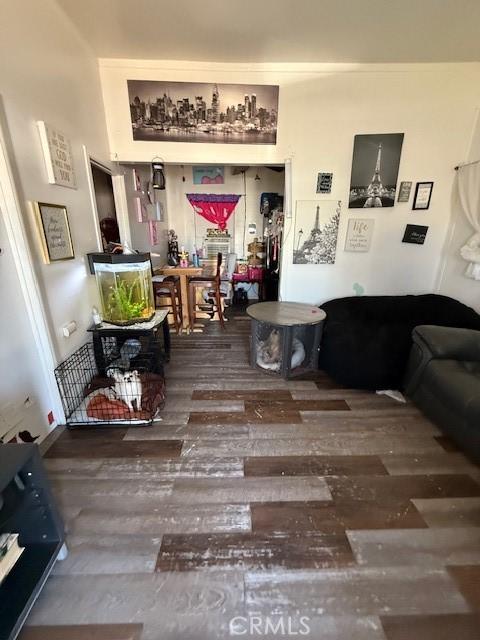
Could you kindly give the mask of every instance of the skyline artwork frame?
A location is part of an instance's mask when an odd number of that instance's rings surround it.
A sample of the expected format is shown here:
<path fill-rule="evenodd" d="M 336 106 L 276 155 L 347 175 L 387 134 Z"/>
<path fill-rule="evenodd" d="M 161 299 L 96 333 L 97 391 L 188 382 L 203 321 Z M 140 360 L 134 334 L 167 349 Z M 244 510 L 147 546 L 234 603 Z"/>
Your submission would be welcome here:
<path fill-rule="evenodd" d="M 279 85 L 213 83 L 181 82 L 151 80 L 127 80 L 132 135 L 134 141 L 149 141 L 230 144 L 256 144 L 275 145 L 277 140 Z"/>

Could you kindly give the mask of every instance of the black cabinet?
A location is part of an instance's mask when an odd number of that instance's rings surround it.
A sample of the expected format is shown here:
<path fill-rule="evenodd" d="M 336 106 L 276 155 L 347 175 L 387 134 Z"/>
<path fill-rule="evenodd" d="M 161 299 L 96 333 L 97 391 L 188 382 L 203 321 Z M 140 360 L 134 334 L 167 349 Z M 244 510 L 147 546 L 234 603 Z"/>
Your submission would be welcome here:
<path fill-rule="evenodd" d="M 138 323 L 134 325 L 122 327 L 113 326 L 106 323 L 91 327 L 87 330 L 92 333 L 95 358 L 99 373 L 104 376 L 106 368 L 112 363 L 112 358 L 119 358 L 122 345 L 129 339 L 137 339 L 141 344 L 140 353 L 132 363 L 133 367 L 164 375 L 163 365 L 170 360 L 170 335 L 166 312 L 157 310 L 154 319 L 147 323 Z"/>
<path fill-rule="evenodd" d="M 37 446 L 33 444 L 1 444 L 0 449 L 0 533 L 19 533 L 19 545 L 26 548 L 14 567 L 0 586 L 0 640 L 12 640 L 16 637 L 64 545 L 64 526 L 56 506 L 42 463 Z"/>

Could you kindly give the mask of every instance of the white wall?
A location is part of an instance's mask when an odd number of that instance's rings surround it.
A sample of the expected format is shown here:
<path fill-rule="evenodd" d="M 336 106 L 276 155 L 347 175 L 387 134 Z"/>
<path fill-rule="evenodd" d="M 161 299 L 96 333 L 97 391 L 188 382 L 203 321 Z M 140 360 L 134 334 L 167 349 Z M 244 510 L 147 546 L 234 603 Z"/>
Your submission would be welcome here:
<path fill-rule="evenodd" d="M 443 258 L 439 276 L 439 288 L 441 293 L 455 298 L 472 307 L 480 313 L 480 282 L 465 277 L 464 273 L 468 263 L 460 256 L 460 249 L 475 232 L 466 218 L 459 203 L 457 191 L 455 186 L 452 195 L 452 215 L 443 254 Z M 469 151 L 464 157 L 466 161 L 474 161 L 480 159 L 480 111 L 478 111 Z"/>
<path fill-rule="evenodd" d="M 47 416 L 52 407 L 46 381 L 43 374 L 35 340 L 25 307 L 25 302 L 16 269 L 12 249 L 7 239 L 5 223 L 5 212 L 0 206 L 0 234 L 2 251 L 0 255 L 0 280 L 2 284 L 2 295 L 3 301 L 0 311 L 0 369 L 1 373 L 0 396 L 0 437 L 8 441 L 20 431 L 27 430 L 34 436 L 46 433 L 48 421 Z"/>
<path fill-rule="evenodd" d="M 343 200 L 336 264 L 332 265 L 292 265 L 293 230 L 288 220 L 283 260 L 281 292 L 284 299 L 318 303 L 330 298 L 353 294 L 353 284 L 359 282 L 368 294 L 420 293 L 433 290 L 450 217 L 450 198 L 455 165 L 463 158 L 468 147 L 475 110 L 480 104 L 480 64 L 436 65 L 252 65 L 167 61 L 100 60 L 100 67 L 111 153 L 122 160 L 145 160 L 159 154 L 166 162 L 216 164 L 282 163 L 288 158 L 292 159 L 292 200 L 332 198 Z M 127 79 L 280 84 L 278 145 L 232 145 L 177 143 L 133 142 L 130 123 Z M 347 208 L 354 134 L 404 132 L 405 136 L 398 180 L 435 181 L 429 212 L 412 212 L 410 203 L 368 213 L 376 222 L 371 252 L 364 254 L 345 253 L 343 249 L 348 218 L 365 216 L 364 212 Z M 406 223 L 428 224 L 429 230 L 424 247 L 401 243 Z M 332 196 L 317 196 L 315 192 L 316 176 L 318 171 L 332 171 L 334 175 Z"/>
<path fill-rule="evenodd" d="M 167 165 L 166 170 L 166 189 L 169 226 L 177 232 L 180 246 L 184 245 L 187 251 L 192 252 L 195 246 L 201 248 L 207 229 L 216 226 L 194 212 L 186 197 L 186 193 L 208 193 L 241 195 L 234 212 L 227 223 L 227 229 L 232 238 L 232 250 L 236 253 L 238 258 L 245 258 L 247 254 L 247 246 L 255 236 L 248 234 L 248 224 L 255 223 L 257 228 L 257 237 L 261 238 L 263 233 L 263 221 L 260 211 L 260 196 L 262 192 L 271 192 L 284 193 L 284 173 L 277 173 L 265 167 L 251 167 L 243 174 L 232 175 L 232 166 L 224 166 L 224 184 L 212 185 L 198 185 L 193 183 L 192 165 Z M 261 179 L 255 180 L 256 174 Z"/>
<path fill-rule="evenodd" d="M 87 177 L 82 155 L 82 144 L 86 145 L 90 154 L 99 160 L 108 163 L 108 147 L 97 63 L 71 24 L 52 0 L 26 0 L 21 3 L 3 3 L 0 27 L 0 89 L 13 150 L 11 160 L 17 170 L 18 190 L 40 288 L 43 296 L 57 362 L 88 340 L 85 329 L 91 321 L 91 307 L 97 299 L 94 279 L 86 273 L 85 254 L 96 247 L 94 220 L 88 194 Z M 1 348 L 2 352 L 2 377 L 8 371 L 9 384 L 2 384 L 0 406 L 11 400 L 17 407 L 28 395 L 34 402 L 32 422 L 35 431 L 47 431 L 47 414 L 51 407 L 47 385 L 40 373 L 35 343 L 27 325 L 25 302 L 19 291 L 17 278 L 12 265 L 6 265 L 8 251 L 1 267 L 2 298 L 11 316 L 7 325 L 2 322 Z M 66 205 L 68 211 L 76 260 L 47 265 L 43 263 L 36 229 L 31 216 L 30 200 Z M 36 121 L 43 120 L 64 132 L 71 141 L 78 189 L 74 190 L 48 184 Z M 77 322 L 78 330 L 69 340 L 62 336 L 61 327 L 72 320 Z"/>
<path fill-rule="evenodd" d="M 141 196 L 146 204 L 148 202 L 146 196 L 147 184 L 151 179 L 151 170 L 150 165 L 144 165 L 139 164 L 121 167 L 124 175 L 127 199 L 130 228 L 132 244 L 132 248 L 142 252 L 153 252 L 161 255 L 151 257 L 153 266 L 161 266 L 166 264 L 167 254 L 168 220 L 166 208 L 166 198 L 165 191 L 156 191 L 156 197 L 164 208 L 165 216 L 163 221 L 158 221 L 157 225 L 159 241 L 157 245 L 151 245 L 149 229 L 148 223 L 138 221 L 135 205 L 135 199 L 141 195 L 134 189 L 133 172 L 134 167 L 140 179 L 142 188 L 145 193 Z M 148 215 L 152 217 L 154 208 L 152 204 L 147 204 Z"/>
<path fill-rule="evenodd" d="M 101 162 L 108 163 L 108 148 L 97 62 L 64 14 L 52 0 L 27 0 L 21 3 L 2 3 L 2 31 L 0 41 L 0 58 L 9 64 L 2 69 L 0 85 L 20 180 L 21 198 L 25 205 L 24 213 L 30 230 L 31 244 L 42 290 L 49 315 L 49 322 L 58 361 L 62 359 L 87 340 L 86 328 L 91 322 L 91 308 L 97 299 L 95 280 L 87 272 L 85 254 L 97 247 L 92 209 L 89 200 L 86 169 L 82 155 L 82 144 L 86 145 L 90 155 Z M 37 234 L 28 205 L 29 200 L 66 205 L 69 217 L 76 260 L 47 265 L 43 263 Z M 71 141 L 77 184 L 77 190 L 48 184 L 36 123 L 37 120 L 43 120 L 64 133 Z M 63 337 L 62 326 L 73 320 L 77 321 L 78 331 L 68 339 Z"/>

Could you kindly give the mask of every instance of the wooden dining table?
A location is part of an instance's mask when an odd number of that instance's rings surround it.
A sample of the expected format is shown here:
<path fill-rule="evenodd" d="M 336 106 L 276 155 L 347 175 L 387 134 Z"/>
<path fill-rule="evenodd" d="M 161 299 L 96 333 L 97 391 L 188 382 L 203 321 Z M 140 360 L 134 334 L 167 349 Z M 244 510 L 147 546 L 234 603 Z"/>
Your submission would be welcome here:
<path fill-rule="evenodd" d="M 188 300 L 188 278 L 194 276 L 200 276 L 204 273 L 204 269 L 201 267 L 194 267 L 193 265 L 188 267 L 172 266 L 166 265 L 159 268 L 154 269 L 154 274 L 157 275 L 169 276 L 174 275 L 180 277 L 180 283 L 182 302 L 182 328 L 187 334 L 190 330 Z"/>

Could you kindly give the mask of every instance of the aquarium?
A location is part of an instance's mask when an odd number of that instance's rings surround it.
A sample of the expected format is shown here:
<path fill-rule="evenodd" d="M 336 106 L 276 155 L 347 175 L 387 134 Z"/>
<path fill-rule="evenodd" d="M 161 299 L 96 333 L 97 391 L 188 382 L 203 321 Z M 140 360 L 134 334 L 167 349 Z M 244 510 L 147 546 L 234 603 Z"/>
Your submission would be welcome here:
<path fill-rule="evenodd" d="M 102 254 L 89 254 L 89 260 L 91 268 L 96 277 L 101 303 L 101 314 L 104 322 L 122 326 L 148 321 L 153 318 L 155 311 L 151 274 L 151 264 L 149 254 Z"/>

